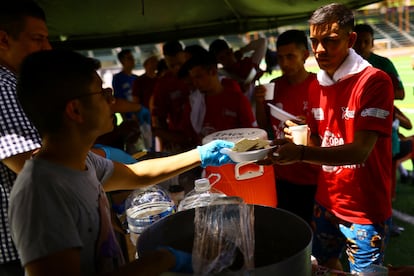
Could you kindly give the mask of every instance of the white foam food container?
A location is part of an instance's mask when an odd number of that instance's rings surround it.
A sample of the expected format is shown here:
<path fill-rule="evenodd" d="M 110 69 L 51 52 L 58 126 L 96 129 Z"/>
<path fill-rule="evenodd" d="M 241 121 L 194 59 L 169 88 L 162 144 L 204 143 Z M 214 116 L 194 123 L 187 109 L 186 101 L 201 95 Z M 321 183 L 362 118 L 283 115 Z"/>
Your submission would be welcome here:
<path fill-rule="evenodd" d="M 267 103 L 267 104 L 270 108 L 270 112 L 272 116 L 283 122 L 289 120 L 293 120 L 297 117 L 281 109 L 270 103 Z"/>
<path fill-rule="evenodd" d="M 256 161 L 265 159 L 270 151 L 274 148 L 275 148 L 275 146 L 271 146 L 267 148 L 250 151 L 242 152 L 238 152 L 231 150 L 233 149 L 225 148 L 221 148 L 220 152 L 229 156 L 231 160 L 237 163 L 244 162 Z"/>
<path fill-rule="evenodd" d="M 232 142 L 236 142 L 243 138 L 250 139 L 260 138 L 261 139 L 267 139 L 267 133 L 265 130 L 258 128 L 238 128 L 234 129 L 231 129 L 215 132 L 203 138 L 202 143 L 203 144 L 207 144 L 207 143 L 217 139 L 224 140 Z"/>

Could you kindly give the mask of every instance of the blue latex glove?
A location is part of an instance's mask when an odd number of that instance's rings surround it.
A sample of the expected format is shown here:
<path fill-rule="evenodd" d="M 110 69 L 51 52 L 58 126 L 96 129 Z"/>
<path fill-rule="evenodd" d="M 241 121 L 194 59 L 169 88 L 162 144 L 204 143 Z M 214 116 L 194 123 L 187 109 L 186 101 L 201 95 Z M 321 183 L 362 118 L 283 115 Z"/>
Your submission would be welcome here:
<path fill-rule="evenodd" d="M 95 148 L 101 149 L 105 152 L 106 158 L 115 161 L 126 164 L 132 164 L 137 162 L 138 161 L 126 152 L 121 150 L 120 149 L 105 145 L 100 144 L 96 144 L 92 147 Z"/>
<path fill-rule="evenodd" d="M 192 254 L 182 251 L 174 249 L 170 247 L 166 246 L 167 247 L 162 247 L 169 251 L 174 255 L 175 259 L 175 266 L 170 271 L 174 272 L 187 273 L 193 273 L 192 262 Z"/>
<path fill-rule="evenodd" d="M 227 155 L 221 153 L 220 150 L 223 148 L 233 148 L 235 143 L 222 140 L 213 140 L 213 141 L 202 146 L 198 146 L 197 148 L 200 155 L 201 162 L 201 166 L 204 168 L 208 166 L 220 166 L 225 164 L 234 163 Z"/>

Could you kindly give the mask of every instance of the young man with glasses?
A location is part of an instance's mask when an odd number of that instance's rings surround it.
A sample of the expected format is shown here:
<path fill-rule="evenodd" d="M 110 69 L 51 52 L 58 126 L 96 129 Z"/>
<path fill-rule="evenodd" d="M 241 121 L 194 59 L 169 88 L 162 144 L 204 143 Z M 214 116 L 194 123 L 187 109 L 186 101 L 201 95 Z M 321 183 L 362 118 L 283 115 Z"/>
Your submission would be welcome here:
<path fill-rule="evenodd" d="M 224 147 L 233 147 L 233 143 L 217 140 L 189 151 L 169 157 L 147 160 L 129 165 L 114 162 L 91 153 L 90 149 L 97 137 L 112 130 L 113 126 L 113 98 L 110 90 L 102 88 L 102 81 L 96 72 L 97 62 L 74 52 L 51 50 L 36 53 L 25 59 L 21 69 L 18 88 L 18 98 L 24 110 L 42 135 L 42 145 L 37 154 L 27 161 L 17 178 L 10 197 L 9 215 L 12 234 L 27 274 L 32 276 L 43 275 L 98 275 L 109 273 L 104 275 L 155 275 L 172 269 L 176 271 L 182 270 L 182 254 L 173 249 L 161 249 L 149 257 L 144 257 L 124 266 L 121 252 L 115 238 L 109 213 L 109 204 L 104 193 L 117 190 L 131 190 L 150 186 L 198 166 L 216 166 L 231 162 L 228 157 L 219 152 Z M 189 264 L 184 262 L 187 268 Z"/>

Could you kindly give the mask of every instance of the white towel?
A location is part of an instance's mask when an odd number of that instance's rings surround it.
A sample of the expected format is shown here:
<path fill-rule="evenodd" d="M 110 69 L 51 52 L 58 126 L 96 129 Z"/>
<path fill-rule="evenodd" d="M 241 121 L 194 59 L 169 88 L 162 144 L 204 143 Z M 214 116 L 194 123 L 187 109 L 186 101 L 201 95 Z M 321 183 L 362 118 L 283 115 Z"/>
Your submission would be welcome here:
<path fill-rule="evenodd" d="M 324 70 L 320 70 L 317 74 L 317 78 L 321 86 L 329 86 L 339 81 L 343 78 L 349 75 L 356 74 L 360 72 L 367 67 L 372 65 L 369 63 L 355 52 L 351 47 L 349 50 L 349 54 L 347 57 L 334 74 L 332 79 Z"/>
<path fill-rule="evenodd" d="M 206 96 L 197 89 L 192 91 L 189 97 L 190 104 L 191 106 L 191 112 L 190 117 L 193 128 L 198 135 L 201 132 L 206 112 L 205 97 Z"/>

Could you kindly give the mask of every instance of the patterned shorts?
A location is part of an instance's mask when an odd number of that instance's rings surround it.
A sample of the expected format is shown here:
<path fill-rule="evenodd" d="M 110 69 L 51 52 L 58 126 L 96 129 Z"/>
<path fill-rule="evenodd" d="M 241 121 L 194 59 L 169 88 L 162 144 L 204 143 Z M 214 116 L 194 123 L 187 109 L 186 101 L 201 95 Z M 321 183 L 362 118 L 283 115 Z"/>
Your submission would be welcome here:
<path fill-rule="evenodd" d="M 382 265 L 384 256 L 384 251 L 389 238 L 389 234 L 391 225 L 391 217 L 382 223 L 374 224 L 356 224 L 344 221 L 338 218 L 317 203 L 315 203 L 314 214 L 312 225 L 314 232 L 312 255 L 316 257 L 319 264 L 323 265 L 327 261 L 332 258 L 340 258 L 344 248 L 347 255 L 351 272 L 356 272 L 367 271 L 367 268 L 372 264 Z"/>

